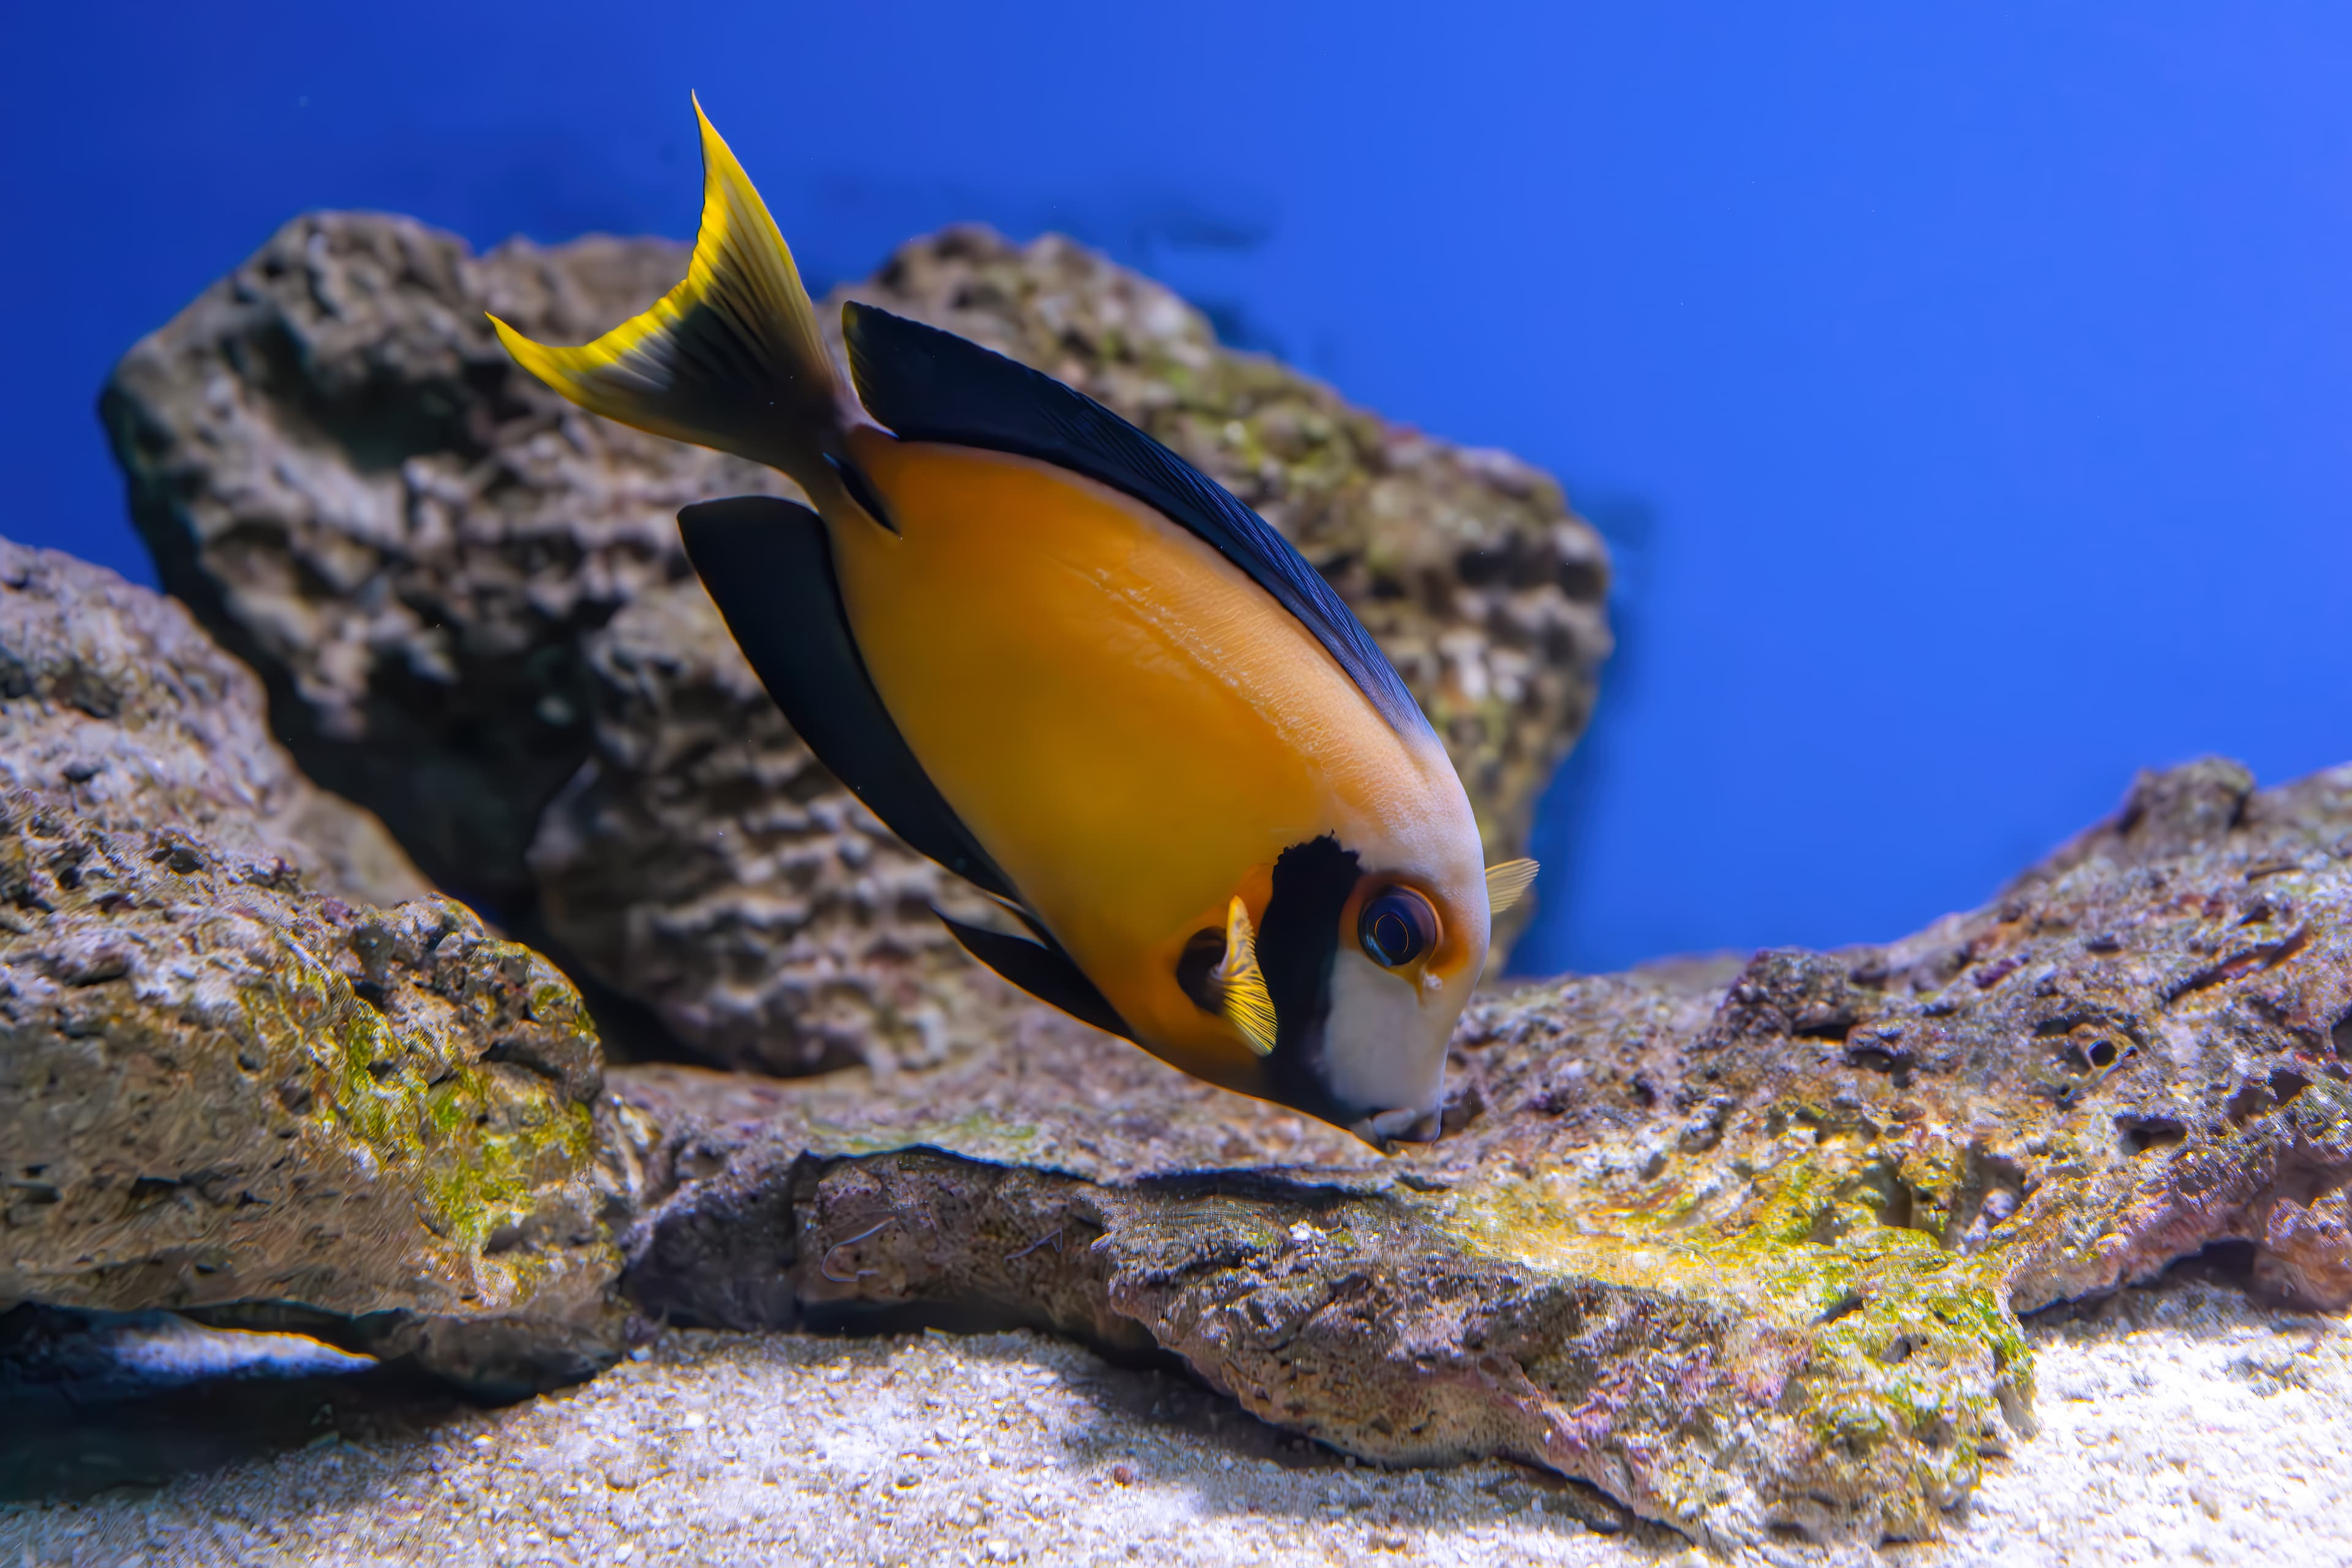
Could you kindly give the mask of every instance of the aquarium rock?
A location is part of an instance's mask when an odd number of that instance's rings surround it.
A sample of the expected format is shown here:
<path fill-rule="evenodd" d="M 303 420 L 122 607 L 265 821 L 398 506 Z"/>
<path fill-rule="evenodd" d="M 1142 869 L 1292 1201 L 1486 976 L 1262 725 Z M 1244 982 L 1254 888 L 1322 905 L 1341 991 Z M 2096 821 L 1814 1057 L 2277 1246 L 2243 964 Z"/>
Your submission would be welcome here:
<path fill-rule="evenodd" d="M 476 1391 L 509 1394 L 584 1377 L 618 1355 L 624 1318 L 610 1290 L 621 1264 L 614 1234 L 637 1203 L 635 1116 L 604 1094 L 601 1051 L 572 986 L 538 954 L 491 936 L 467 909 L 437 894 L 376 910 L 310 889 L 294 865 L 235 831 L 216 837 L 179 824 L 117 829 L 69 794 L 12 788 L 0 795 L 0 1310 L 24 1302 L 103 1311 L 180 1310 L 226 1325 L 308 1331 L 360 1353 L 404 1357 Z"/>
<path fill-rule="evenodd" d="M 428 893 L 431 887 L 373 814 L 311 784 L 271 735 L 261 686 L 248 668 L 226 654 L 194 624 L 184 605 L 72 557 L 0 540 L 0 782 L 66 795 L 88 824 L 131 832 L 176 823 L 267 858 L 286 856 L 314 888 L 362 902 L 391 904 Z"/>
<path fill-rule="evenodd" d="M 650 1207 L 628 1237 L 628 1289 L 646 1311 L 710 1327 L 1044 1327 L 1121 1352 L 1171 1352 L 1262 1418 L 1369 1459 L 1414 1465 L 1501 1454 L 1592 1483 L 1636 1510 L 1717 1545 L 1937 1537 L 2000 1454 L 2031 1464 L 2034 1364 L 2018 1314 L 2147 1280 L 2190 1258 L 2284 1303 L 2339 1310 L 2352 1297 L 2352 766 L 2262 793 L 2236 764 L 2210 762 L 2141 778 L 2122 812 L 1982 908 L 1889 946 L 1574 978 L 1477 1002 L 1455 1042 L 1446 1139 L 1384 1157 L 1275 1107 L 1239 1103 L 1058 1023 L 1026 1029 L 996 1056 L 877 1087 L 863 1070 L 788 1085 L 671 1067 L 621 1069 L 616 1092 L 662 1130 L 647 1160 Z"/>
<path fill-rule="evenodd" d="M 588 643 L 595 754 L 545 812 L 530 862 L 541 878 L 541 918 L 571 959 L 652 1011 L 666 1034 L 708 1058 L 788 1075 L 865 1062 L 887 1071 L 929 1067 L 1012 1034 L 1021 1019 L 1045 1010 L 970 960 L 933 912 L 936 908 L 982 919 L 969 887 L 902 843 L 823 768 L 771 701 L 697 581 L 646 590 Z"/>
<path fill-rule="evenodd" d="M 531 888 L 523 858 L 542 805 L 577 769 L 588 752 L 588 687 L 581 644 L 640 589 L 686 575 L 673 516 L 688 501 L 782 484 L 759 468 L 575 414 L 507 360 L 483 314 L 491 309 L 551 338 L 587 338 L 667 288 L 685 252 L 662 243 L 590 239 L 549 253 L 519 244 L 479 260 L 457 238 L 404 218 L 328 213 L 297 220 L 121 360 L 101 396 L 101 414 L 127 479 L 131 510 L 168 588 L 268 683 L 276 727 L 312 778 L 374 808 L 436 884 L 504 910 L 528 908 Z"/>
<path fill-rule="evenodd" d="M 936 880 L 817 768 L 765 700 L 681 557 L 673 513 L 692 500 L 790 488 L 778 474 L 580 415 L 513 365 L 489 332 L 486 310 L 545 342 L 583 342 L 646 305 L 684 273 L 683 246 L 595 237 L 546 249 L 517 241 L 477 258 L 456 238 L 399 217 L 322 213 L 297 220 L 119 364 L 102 405 L 137 519 L 166 583 L 268 679 L 278 725 L 312 775 L 373 807 L 440 884 L 544 935 L 567 963 L 637 1005 L 660 1033 L 715 1062 L 791 1074 L 860 1060 L 887 1073 L 979 1046 L 1025 1005 L 957 956 L 926 906 Z M 1018 247 L 985 229 L 958 228 L 905 246 L 872 280 L 835 293 L 821 316 L 850 296 L 946 326 L 1062 377 L 1140 424 L 1254 504 L 1332 579 L 1397 663 L 1460 767 L 1492 859 L 1522 854 L 1537 794 L 1588 719 L 1608 634 L 1606 551 L 1547 476 L 1504 454 L 1465 449 L 1382 421 L 1275 360 L 1219 346 L 1205 317 L 1167 289 L 1055 236 Z"/>

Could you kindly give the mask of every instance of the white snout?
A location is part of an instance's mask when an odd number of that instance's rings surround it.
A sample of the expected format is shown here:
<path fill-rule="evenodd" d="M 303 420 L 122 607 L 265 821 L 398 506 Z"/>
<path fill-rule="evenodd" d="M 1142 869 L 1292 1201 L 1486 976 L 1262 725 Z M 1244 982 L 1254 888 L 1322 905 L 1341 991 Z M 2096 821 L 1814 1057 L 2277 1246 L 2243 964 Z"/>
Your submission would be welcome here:
<path fill-rule="evenodd" d="M 1328 1089 L 1340 1105 L 1370 1116 L 1409 1111 L 1413 1120 L 1441 1108 L 1446 1047 L 1463 999 L 1444 995 L 1444 988 L 1424 992 L 1418 979 L 1383 970 L 1353 948 L 1343 948 L 1335 956 L 1324 1046 L 1324 1070 Z"/>

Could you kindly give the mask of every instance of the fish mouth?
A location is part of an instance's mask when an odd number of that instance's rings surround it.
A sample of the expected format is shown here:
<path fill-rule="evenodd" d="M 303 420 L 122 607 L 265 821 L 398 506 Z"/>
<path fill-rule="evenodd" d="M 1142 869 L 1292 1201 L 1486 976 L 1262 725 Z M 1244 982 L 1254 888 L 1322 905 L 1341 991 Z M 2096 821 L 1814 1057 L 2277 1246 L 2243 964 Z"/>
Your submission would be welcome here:
<path fill-rule="evenodd" d="M 1436 1141 L 1441 1133 L 1442 1116 L 1439 1111 L 1409 1107 L 1371 1113 L 1347 1126 L 1346 1130 L 1367 1143 L 1384 1151 L 1391 1142 L 1428 1142 Z"/>
<path fill-rule="evenodd" d="M 1394 1142 L 1433 1142 L 1440 1135 L 1440 1111 L 1414 1106 L 1374 1110 L 1360 1100 L 1352 1101 L 1335 1091 L 1324 1071 L 1328 1019 L 1320 1017 L 1291 1037 L 1289 1051 L 1278 1051 L 1269 1065 L 1278 1077 L 1276 1100 L 1346 1131 L 1385 1153 Z"/>

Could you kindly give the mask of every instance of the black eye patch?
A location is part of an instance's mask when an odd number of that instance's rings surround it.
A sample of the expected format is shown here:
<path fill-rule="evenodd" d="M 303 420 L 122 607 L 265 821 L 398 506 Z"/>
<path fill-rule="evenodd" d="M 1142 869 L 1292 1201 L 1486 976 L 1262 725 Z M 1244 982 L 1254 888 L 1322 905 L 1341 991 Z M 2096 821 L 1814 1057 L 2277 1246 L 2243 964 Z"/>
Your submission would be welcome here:
<path fill-rule="evenodd" d="M 1258 929 L 1257 953 L 1286 1046 L 1277 1046 L 1276 1058 L 1287 1061 L 1313 1037 L 1328 1010 L 1331 970 L 1343 933 L 1341 916 L 1360 876 L 1357 855 L 1340 846 L 1335 835 L 1328 835 L 1286 847 L 1273 868 L 1271 897 Z"/>
<path fill-rule="evenodd" d="M 1359 941 L 1367 955 L 1384 967 L 1397 968 L 1412 963 L 1430 950 L 1437 940 L 1437 916 L 1426 899 L 1411 889 L 1399 887 L 1388 889 L 1366 902 L 1359 918 Z"/>

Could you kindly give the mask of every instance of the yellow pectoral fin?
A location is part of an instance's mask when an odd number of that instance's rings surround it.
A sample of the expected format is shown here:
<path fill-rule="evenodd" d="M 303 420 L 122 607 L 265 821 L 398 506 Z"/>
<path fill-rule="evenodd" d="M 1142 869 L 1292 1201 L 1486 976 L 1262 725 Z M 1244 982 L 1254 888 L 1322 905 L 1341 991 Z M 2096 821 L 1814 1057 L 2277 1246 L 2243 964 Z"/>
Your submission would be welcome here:
<path fill-rule="evenodd" d="M 1487 868 L 1486 875 L 1490 917 L 1500 914 L 1517 903 L 1536 879 L 1539 864 L 1533 858 L 1517 858 Z"/>
<path fill-rule="evenodd" d="M 1265 982 L 1255 957 L 1254 931 L 1242 899 L 1234 896 L 1228 906 L 1225 953 L 1212 973 L 1212 982 L 1218 987 L 1222 1015 L 1235 1026 L 1255 1054 L 1263 1057 L 1272 1053 L 1276 1040 L 1276 1016 Z"/>
<path fill-rule="evenodd" d="M 735 453 L 798 475 L 814 434 L 834 422 L 838 383 L 795 264 L 763 202 L 696 101 L 706 172 L 703 211 L 687 279 L 646 310 L 583 346 L 539 344 L 491 316 L 499 338 L 517 362 L 572 402 L 590 411 L 656 434 Z"/>

